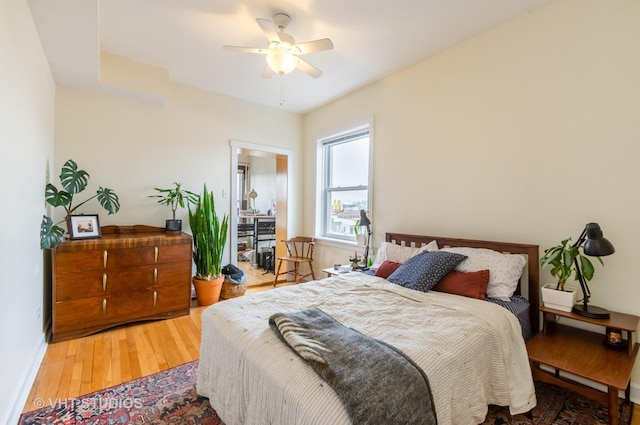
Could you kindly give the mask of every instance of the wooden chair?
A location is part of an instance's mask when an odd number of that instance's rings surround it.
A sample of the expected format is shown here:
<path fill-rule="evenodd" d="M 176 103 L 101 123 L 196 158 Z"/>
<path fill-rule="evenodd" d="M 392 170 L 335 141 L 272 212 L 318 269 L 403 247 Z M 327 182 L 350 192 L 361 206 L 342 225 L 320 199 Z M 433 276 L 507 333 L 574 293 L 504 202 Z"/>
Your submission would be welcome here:
<path fill-rule="evenodd" d="M 297 284 L 303 278 L 310 276 L 315 280 L 315 275 L 313 269 L 313 254 L 315 243 L 315 238 L 297 236 L 288 240 L 283 240 L 287 249 L 287 257 L 277 257 L 278 263 L 273 286 L 275 286 L 279 283 L 286 282 L 289 274 L 294 274 L 294 282 Z M 307 263 L 310 271 L 308 274 L 300 275 L 300 264 Z M 281 267 L 283 262 L 285 262 L 285 271 L 281 272 Z M 285 279 L 277 280 L 281 274 L 285 275 Z M 289 263 L 293 263 L 293 270 L 289 270 Z"/>

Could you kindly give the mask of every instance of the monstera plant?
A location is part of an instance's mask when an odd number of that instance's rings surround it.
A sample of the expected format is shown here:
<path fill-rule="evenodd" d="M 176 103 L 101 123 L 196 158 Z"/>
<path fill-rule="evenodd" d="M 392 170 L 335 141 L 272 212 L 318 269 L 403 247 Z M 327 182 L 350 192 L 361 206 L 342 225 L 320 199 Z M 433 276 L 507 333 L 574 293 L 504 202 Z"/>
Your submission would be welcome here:
<path fill-rule="evenodd" d="M 51 183 L 47 184 L 45 191 L 45 198 L 46 202 L 54 207 L 64 207 L 66 214 L 64 219 L 57 223 L 53 222 L 52 218 L 44 215 L 42 220 L 40 232 L 40 244 L 42 249 L 49 249 L 57 247 L 64 239 L 65 229 L 58 225 L 66 221 L 68 216 L 90 200 L 97 198 L 101 206 L 110 214 L 116 213 L 120 208 L 119 199 L 115 192 L 108 188 L 99 187 L 96 194 L 81 202 L 74 205 L 74 196 L 84 191 L 87 186 L 90 176 L 85 170 L 80 170 L 74 160 L 70 159 L 62 166 L 60 177 L 61 189 L 59 189 Z"/>

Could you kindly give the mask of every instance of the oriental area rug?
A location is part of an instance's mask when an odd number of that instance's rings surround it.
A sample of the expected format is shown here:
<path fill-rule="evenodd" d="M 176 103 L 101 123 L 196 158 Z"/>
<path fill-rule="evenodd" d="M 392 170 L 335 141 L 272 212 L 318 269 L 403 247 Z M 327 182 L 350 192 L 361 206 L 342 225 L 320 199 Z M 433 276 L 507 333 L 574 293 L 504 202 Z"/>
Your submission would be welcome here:
<path fill-rule="evenodd" d="M 224 425 L 206 398 L 198 396 L 195 390 L 197 368 L 198 362 L 194 361 L 158 373 L 73 399 L 41 401 L 42 408 L 21 415 L 19 425 L 94 425 L 98 424 L 121 425 L 139 424 L 170 425 L 186 424 L 217 425 Z M 491 406 L 486 420 L 483 425 L 595 425 L 608 423 L 608 416 L 606 408 L 579 395 L 552 385 L 536 382 L 536 390 L 538 405 L 534 410 L 532 419 L 523 416 L 510 417 L 507 408 Z M 620 425 L 630 425 L 633 404 L 628 405 L 621 403 Z"/>

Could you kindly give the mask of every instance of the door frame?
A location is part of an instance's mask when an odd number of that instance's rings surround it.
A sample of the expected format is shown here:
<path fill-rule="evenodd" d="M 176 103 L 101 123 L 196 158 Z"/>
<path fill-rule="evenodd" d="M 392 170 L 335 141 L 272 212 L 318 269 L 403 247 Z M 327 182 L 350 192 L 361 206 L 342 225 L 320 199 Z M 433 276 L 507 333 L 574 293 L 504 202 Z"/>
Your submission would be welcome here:
<path fill-rule="evenodd" d="M 286 184 L 277 184 L 276 190 L 277 210 L 283 213 L 276 213 L 276 256 L 283 255 L 279 241 L 288 238 L 287 233 L 287 229 L 291 228 L 293 216 L 292 211 L 293 202 L 289 200 L 292 187 L 293 165 L 293 150 L 257 144 L 234 140 L 230 141 L 231 149 L 231 205 L 229 218 L 230 238 L 231 264 L 237 265 L 237 257 L 236 253 L 238 240 L 237 236 L 238 214 L 237 180 L 238 156 L 241 154 L 246 154 L 252 156 L 263 156 L 266 154 L 274 155 L 277 161 L 280 159 L 286 161 L 286 165 L 283 169 L 287 176 L 280 176 L 286 179 Z M 285 202 L 284 209 L 282 203 Z"/>

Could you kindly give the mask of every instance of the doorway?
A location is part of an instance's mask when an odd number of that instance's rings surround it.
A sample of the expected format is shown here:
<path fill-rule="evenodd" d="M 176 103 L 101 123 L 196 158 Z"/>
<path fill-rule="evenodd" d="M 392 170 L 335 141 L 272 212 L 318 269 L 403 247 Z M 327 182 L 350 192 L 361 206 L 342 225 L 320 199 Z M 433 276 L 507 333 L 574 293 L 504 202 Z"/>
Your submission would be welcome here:
<path fill-rule="evenodd" d="M 254 223 L 254 218 L 247 218 L 247 214 L 254 214 L 258 217 L 256 227 L 262 220 L 263 224 L 274 223 L 275 231 L 273 236 L 264 236 L 267 245 L 275 247 L 270 259 L 275 263 L 275 257 L 285 255 L 286 249 L 281 241 L 287 239 L 287 231 L 291 214 L 289 213 L 290 203 L 288 197 L 291 186 L 292 166 L 292 157 L 293 151 L 289 150 L 237 141 L 231 141 L 231 187 L 230 236 L 231 263 L 238 266 L 238 256 L 236 252 L 239 246 L 239 224 L 247 227 L 248 222 Z M 270 158 L 275 161 L 273 181 L 275 188 L 263 191 L 263 198 L 256 202 L 261 193 L 252 187 L 251 166 L 252 158 L 258 163 L 265 163 L 260 160 Z M 265 242 L 256 243 L 252 238 L 251 245 L 259 249 Z M 272 280 L 273 275 L 269 274 L 266 280 Z M 273 244 L 268 243 L 270 238 Z"/>

